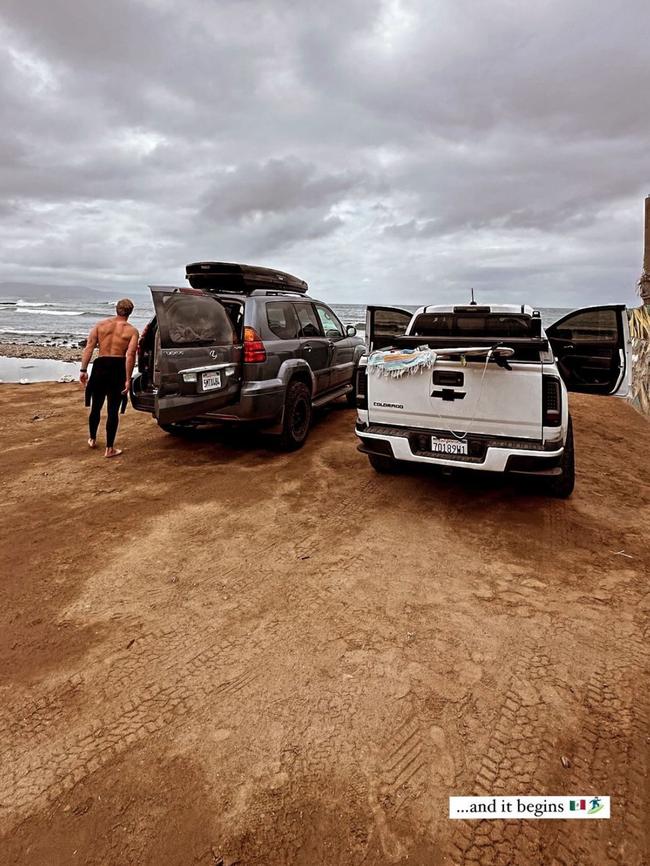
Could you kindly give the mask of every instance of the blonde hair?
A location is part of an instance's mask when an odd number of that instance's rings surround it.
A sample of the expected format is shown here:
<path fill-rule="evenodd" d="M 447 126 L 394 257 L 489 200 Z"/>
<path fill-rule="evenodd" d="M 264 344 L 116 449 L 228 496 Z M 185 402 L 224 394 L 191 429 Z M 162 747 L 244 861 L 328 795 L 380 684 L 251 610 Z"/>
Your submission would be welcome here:
<path fill-rule="evenodd" d="M 134 308 L 133 302 L 129 298 L 119 300 L 116 304 L 116 311 L 117 315 L 122 316 L 128 318 L 132 312 Z"/>

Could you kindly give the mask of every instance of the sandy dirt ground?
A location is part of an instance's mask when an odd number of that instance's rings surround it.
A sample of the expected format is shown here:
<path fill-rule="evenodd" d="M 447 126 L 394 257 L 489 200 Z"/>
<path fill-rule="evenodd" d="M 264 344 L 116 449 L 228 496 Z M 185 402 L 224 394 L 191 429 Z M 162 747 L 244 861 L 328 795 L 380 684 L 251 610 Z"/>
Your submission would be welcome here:
<path fill-rule="evenodd" d="M 569 502 L 549 499 L 495 479 L 445 479 L 423 470 L 392 477 L 375 475 L 355 446 L 353 411 L 336 408 L 321 414 L 303 451 L 279 455 L 265 439 L 211 433 L 183 441 L 166 435 L 145 415 L 127 411 L 118 439 L 126 454 L 113 462 L 85 448 L 85 413 L 78 384 L 0 388 L 1 560 L 0 651 L 0 860 L 1 864 L 124 866 L 233 866 L 355 866 L 361 864 L 548 866 L 643 866 L 647 861 L 649 717 L 648 648 L 650 479 L 650 423 L 620 401 L 578 397 L 573 400 L 578 469 L 577 490 Z M 449 794 L 611 794 L 611 821 L 448 821 Z"/>

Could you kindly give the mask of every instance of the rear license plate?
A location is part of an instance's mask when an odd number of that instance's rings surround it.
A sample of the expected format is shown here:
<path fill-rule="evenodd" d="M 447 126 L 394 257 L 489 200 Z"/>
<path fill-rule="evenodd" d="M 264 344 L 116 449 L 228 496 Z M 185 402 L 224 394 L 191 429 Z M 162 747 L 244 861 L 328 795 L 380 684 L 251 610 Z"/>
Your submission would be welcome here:
<path fill-rule="evenodd" d="M 438 438 L 434 436 L 431 441 L 431 450 L 434 452 L 456 455 L 468 455 L 468 444 L 466 440 L 461 440 Z"/>
<path fill-rule="evenodd" d="M 221 387 L 221 371 L 211 371 L 202 373 L 202 378 L 201 383 L 203 391 L 213 390 Z"/>

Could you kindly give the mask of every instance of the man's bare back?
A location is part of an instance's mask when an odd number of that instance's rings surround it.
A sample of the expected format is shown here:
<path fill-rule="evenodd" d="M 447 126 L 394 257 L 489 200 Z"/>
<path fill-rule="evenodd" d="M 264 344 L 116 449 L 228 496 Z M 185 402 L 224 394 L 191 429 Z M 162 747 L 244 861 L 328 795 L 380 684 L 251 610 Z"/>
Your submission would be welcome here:
<path fill-rule="evenodd" d="M 98 357 L 126 357 L 126 373 L 125 390 L 129 389 L 136 357 L 139 334 L 136 328 L 128 323 L 125 317 L 118 315 L 98 322 L 91 330 L 82 357 L 80 381 L 85 384 L 87 377 L 86 370 L 95 348 L 99 348 Z"/>
<path fill-rule="evenodd" d="M 126 356 L 131 342 L 135 339 L 137 350 L 138 330 L 122 317 L 116 316 L 98 322 L 93 330 L 96 331 L 96 337 L 99 348 L 99 356 L 114 356 L 119 357 Z"/>
<path fill-rule="evenodd" d="M 128 317 L 133 309 L 133 303 L 128 299 L 123 299 L 116 304 L 117 315 L 98 322 L 91 330 L 82 356 L 80 380 L 86 386 L 88 382 L 87 369 L 95 349 L 99 350 L 93 370 L 93 378 L 86 390 L 86 399 L 89 400 L 89 389 L 95 392 L 89 421 L 90 431 L 89 446 L 94 448 L 96 443 L 96 435 L 100 412 L 105 398 L 108 397 L 109 415 L 107 423 L 107 440 L 106 457 L 119 456 L 122 452 L 113 446 L 118 420 L 116 401 L 129 391 L 136 357 L 139 334 L 136 328 L 128 323 Z M 100 387 L 95 386 L 95 374 L 101 365 L 104 377 Z M 111 371 L 107 385 L 106 364 Z M 122 375 L 125 382 L 122 388 Z"/>

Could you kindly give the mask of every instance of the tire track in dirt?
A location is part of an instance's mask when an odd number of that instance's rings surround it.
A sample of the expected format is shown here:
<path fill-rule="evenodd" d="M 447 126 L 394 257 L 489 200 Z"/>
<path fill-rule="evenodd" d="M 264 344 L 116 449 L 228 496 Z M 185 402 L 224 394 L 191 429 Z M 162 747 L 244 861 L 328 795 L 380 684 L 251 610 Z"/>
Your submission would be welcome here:
<path fill-rule="evenodd" d="M 45 744 L 46 748 L 40 748 L 32 743 L 28 752 L 15 754 L 3 762 L 2 779 L 0 786 L 0 821 L 7 824 L 9 815 L 15 820 L 44 801 L 54 799 L 72 789 L 74 785 L 131 746 L 159 731 L 179 714 L 183 715 L 214 699 L 221 700 L 252 686 L 263 668 L 263 655 L 261 651 L 258 665 L 242 669 L 238 661 L 240 648 L 237 643 L 223 642 L 175 667 L 173 674 L 164 684 L 150 683 L 136 697 L 104 710 L 99 721 L 79 728 Z"/>
<path fill-rule="evenodd" d="M 474 781 L 472 795 L 481 796 L 492 794 L 512 795 L 524 785 L 532 792 L 534 779 L 543 747 L 543 730 L 538 723 L 538 707 L 541 702 L 534 689 L 526 688 L 526 678 L 535 681 L 549 667 L 549 657 L 536 652 L 535 647 L 527 646 L 525 654 L 520 657 L 501 704 L 499 714 Z M 485 866 L 491 864 L 502 866 L 529 866 L 529 852 L 525 852 L 530 835 L 524 822 L 457 822 L 453 824 L 448 852 L 452 863 L 467 866 Z M 525 729 L 528 735 L 521 735 Z"/>
<path fill-rule="evenodd" d="M 650 728 L 650 705 L 643 684 L 647 677 L 650 655 L 647 644 L 641 636 L 614 626 L 613 644 L 617 649 L 616 657 L 601 660 L 586 684 L 582 702 L 585 711 L 572 755 L 577 793 L 611 795 L 612 816 L 609 822 L 608 850 L 601 850 L 602 863 L 620 866 L 645 866 L 644 855 L 638 843 L 644 836 L 644 817 L 638 808 L 639 793 L 643 788 L 648 761 L 647 732 Z M 560 821 L 553 851 L 559 866 L 581 866 L 581 858 L 575 849 L 567 823 Z M 622 773 L 611 774 L 617 768 L 624 768 Z"/>
<path fill-rule="evenodd" d="M 378 799 L 388 818 L 393 822 L 407 804 L 416 800 L 427 787 L 427 783 L 431 774 L 431 744 L 428 740 L 421 714 L 417 709 L 411 707 L 411 713 L 390 738 L 386 744 L 379 762 L 378 773 L 376 783 L 379 795 Z"/>
<path fill-rule="evenodd" d="M 248 670 L 230 676 L 229 664 L 236 667 L 240 649 L 259 648 L 262 655 L 270 641 L 288 639 L 292 625 L 284 611 L 284 619 L 272 619 L 253 634 L 224 639 L 224 629 L 200 630 L 204 638 L 197 647 L 195 636 L 201 627 L 193 617 L 178 618 L 176 628 L 153 631 L 139 637 L 132 648 L 111 658 L 111 667 L 102 677 L 92 678 L 77 673 L 38 699 L 15 705 L 3 715 L 0 737 L 5 744 L 0 795 L 0 822 L 7 823 L 11 814 L 16 820 L 40 803 L 60 796 L 88 775 L 132 745 L 162 729 L 176 714 L 190 713 L 219 694 L 223 697 L 250 687 L 259 674 Z M 279 544 L 269 541 L 255 556 L 274 550 L 280 563 L 275 569 L 245 569 L 245 562 L 222 573 L 221 580 L 243 571 L 245 575 L 228 584 L 228 590 L 239 598 L 234 618 L 238 622 L 260 609 L 272 594 L 271 583 L 284 580 L 282 560 L 299 549 L 312 556 L 327 545 L 333 533 L 338 535 L 347 510 L 373 490 L 373 479 L 351 494 L 315 540 L 311 531 Z M 102 705 L 101 723 L 72 730 L 70 717 L 64 715 L 64 705 L 73 693 L 81 696 L 83 685 Z M 310 611 L 326 599 L 326 589 L 300 585 L 301 602 Z M 193 591 L 214 581 L 210 576 L 192 582 Z M 352 615 L 340 617 L 352 627 L 355 621 Z M 94 686 L 101 683 L 99 697 Z"/>
<path fill-rule="evenodd" d="M 423 741 L 421 723 L 413 707 L 409 705 L 406 709 L 406 716 L 385 743 L 379 753 L 376 768 L 368 774 L 368 801 L 374 820 L 374 826 L 384 858 L 389 862 L 396 863 L 408 856 L 409 839 L 402 838 L 394 827 L 399 813 L 414 795 L 414 790 L 420 790 L 424 785 L 428 762 Z"/>
<path fill-rule="evenodd" d="M 608 831 L 609 851 L 598 849 L 593 833 L 585 846 L 576 851 L 575 836 L 566 820 L 543 822 L 543 830 L 533 821 L 454 821 L 447 853 L 451 863 L 466 866 L 528 866 L 532 862 L 547 862 L 553 866 L 644 866 L 639 846 L 642 817 L 632 806 L 640 773 L 635 767 L 634 749 L 647 753 L 641 742 L 649 721 L 647 700 L 637 701 L 640 686 L 639 665 L 647 661 L 647 651 L 638 637 L 622 634 L 612 642 L 616 647 L 616 658 L 595 666 L 571 712 L 575 744 L 571 759 L 575 770 L 570 793 L 612 794 L 612 814 L 621 807 L 626 817 L 624 822 L 610 821 Z M 544 683 L 562 682 L 561 665 L 544 652 L 531 650 L 528 660 L 520 661 L 505 694 L 496 724 L 474 782 L 473 795 L 557 794 L 558 785 L 552 781 L 559 756 L 547 732 L 547 724 L 556 722 L 541 696 Z M 612 766 L 612 742 L 622 741 L 619 760 Z M 625 842 L 630 832 L 633 857 L 625 852 Z M 623 770 L 625 778 L 611 777 L 617 766 Z M 611 786 L 621 784 L 615 796 Z M 586 831 L 597 832 L 592 824 Z"/>
<path fill-rule="evenodd" d="M 198 590 L 218 582 L 220 588 L 238 596 L 236 611 L 240 617 L 252 612 L 261 601 L 261 579 L 272 574 L 260 572 L 260 563 L 273 551 L 281 559 L 310 558 L 328 546 L 330 537 L 340 532 L 339 521 L 344 520 L 347 508 L 353 508 L 368 496 L 377 484 L 371 478 L 356 492 L 341 499 L 340 512 L 334 515 L 331 528 L 323 525 L 318 537 L 310 530 L 292 539 L 278 543 L 277 539 L 262 545 L 236 565 L 220 573 L 217 580 L 212 576 L 193 578 L 190 585 L 193 594 L 198 594 Z M 79 670 L 59 684 L 41 693 L 38 698 L 15 702 L 9 701 L 0 713 L 0 741 L 5 741 L 10 736 L 37 734 L 36 727 L 49 721 L 61 711 L 68 700 L 89 678 Z M 155 658 L 160 662 L 176 653 L 180 647 L 176 641 L 168 641 L 180 632 L 197 627 L 194 617 L 181 618 L 180 627 L 156 629 L 137 635 L 131 647 L 112 656 L 110 669 L 102 675 L 102 682 L 108 687 L 114 684 L 118 692 L 124 688 L 123 670 L 141 665 L 143 658 Z M 165 646 L 164 652 L 157 656 L 151 653 L 150 646 Z M 1 758 L 10 747 L 0 751 Z M 205 644 L 205 649 L 212 644 L 209 639 Z M 241 575 L 236 580 L 229 580 L 236 575 Z"/>

